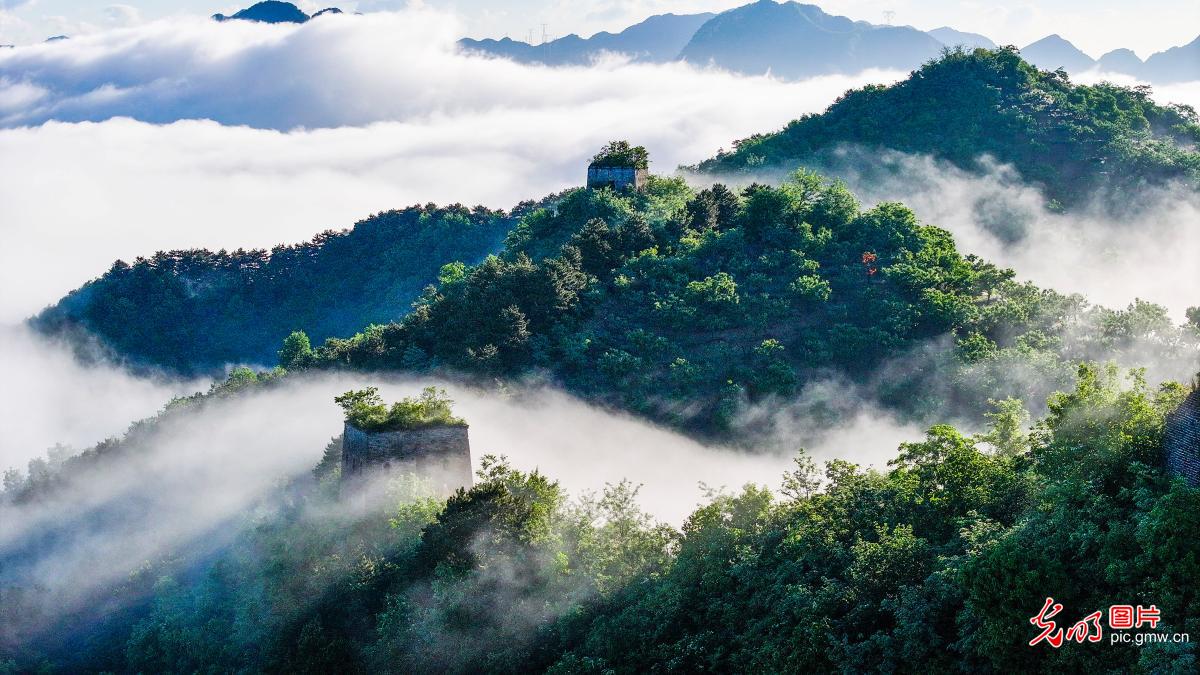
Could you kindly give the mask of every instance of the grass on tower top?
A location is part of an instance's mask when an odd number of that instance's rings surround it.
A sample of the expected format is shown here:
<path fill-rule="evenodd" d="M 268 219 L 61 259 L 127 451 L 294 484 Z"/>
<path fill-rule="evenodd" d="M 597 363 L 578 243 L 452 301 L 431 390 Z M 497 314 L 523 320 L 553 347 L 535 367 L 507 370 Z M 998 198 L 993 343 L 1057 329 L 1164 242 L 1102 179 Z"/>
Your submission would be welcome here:
<path fill-rule="evenodd" d="M 453 402 L 444 390 L 433 387 L 426 387 L 418 397 L 407 397 L 387 407 L 375 386 L 360 390 L 352 390 L 334 399 L 345 411 L 347 422 L 363 431 L 394 431 L 419 429 L 442 426 L 467 427 L 466 421 L 453 415 Z"/>

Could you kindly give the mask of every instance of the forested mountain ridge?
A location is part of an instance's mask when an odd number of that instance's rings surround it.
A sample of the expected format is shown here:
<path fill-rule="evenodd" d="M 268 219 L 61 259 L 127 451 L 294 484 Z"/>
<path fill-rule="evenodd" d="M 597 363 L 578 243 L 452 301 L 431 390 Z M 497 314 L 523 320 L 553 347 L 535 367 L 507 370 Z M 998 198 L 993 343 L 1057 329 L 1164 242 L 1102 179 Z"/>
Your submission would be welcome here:
<path fill-rule="evenodd" d="M 176 251 L 113 266 L 105 275 L 72 293 L 34 320 L 45 331 L 87 330 L 126 360 L 187 372 L 208 371 L 233 363 L 272 363 L 280 340 L 293 330 L 305 330 L 319 345 L 325 338 L 348 335 L 370 324 L 401 320 L 426 284 L 437 282 L 440 266 L 453 262 L 473 264 L 500 250 L 501 241 L 522 217 L 537 209 L 528 203 L 510 215 L 478 208 L 421 206 L 374 216 L 344 234 L 324 234 L 304 245 L 249 252 Z M 845 144 L 927 153 L 973 168 L 982 153 L 1013 164 L 1022 174 L 1068 205 L 1097 189 L 1126 187 L 1178 179 L 1196 185 L 1200 156 L 1194 149 L 1200 129 L 1190 108 L 1154 105 L 1144 91 L 1110 86 L 1078 87 L 1055 74 L 1038 72 L 1009 50 L 950 53 L 916 71 L 909 80 L 891 87 L 869 87 L 849 93 L 822 114 L 803 117 L 776 134 L 761 134 L 739 142 L 736 150 L 700 164 L 700 170 L 716 174 L 770 171 L 774 180 L 788 169 Z M 536 228 L 530 245 L 549 253 L 566 241 L 541 242 Z M 724 218 L 730 218 L 732 196 L 722 193 Z M 673 200 L 690 200 L 687 190 L 678 190 Z M 542 201 L 543 206 L 561 198 L 554 194 Z M 658 212 L 640 218 L 664 220 Z"/>
<path fill-rule="evenodd" d="M 906 80 L 891 86 L 871 85 L 847 92 L 823 113 L 803 116 L 776 133 L 755 135 L 737 142 L 734 149 L 699 164 L 698 168 L 706 173 L 747 172 L 794 167 L 845 144 L 934 155 L 965 169 L 978 169 L 977 160 L 984 154 L 1014 166 L 1023 178 L 1041 187 L 1049 197 L 1068 205 L 1089 199 L 1098 190 L 1119 191 L 1178 180 L 1194 188 L 1200 185 L 1200 120 L 1190 107 L 1154 104 L 1145 88 L 1128 88 L 1108 84 L 1076 85 L 1061 73 L 1040 71 L 1023 60 L 1014 48 L 994 50 L 952 51 L 914 71 Z"/>
<path fill-rule="evenodd" d="M 46 610 L 53 591 L 13 575 L 20 566 L 0 566 L 0 669 L 11 673 L 56 669 L 68 672 L 413 672 L 564 673 L 665 672 L 902 672 L 917 662 L 923 672 L 993 671 L 1016 672 L 1111 670 L 1146 673 L 1191 669 L 1196 657 L 1192 643 L 1148 643 L 1142 650 L 1107 644 L 1030 648 L 1038 629 L 1029 625 L 1048 594 L 1067 607 L 1062 625 L 1119 601 L 1155 605 L 1161 616 L 1155 630 L 1166 634 L 1199 632 L 1197 598 L 1179 581 L 1200 575 L 1200 540 L 1193 536 L 1200 492 L 1166 471 L 1162 458 L 1164 419 L 1187 394 L 1176 382 L 1153 388 L 1135 372 L 1122 384 L 1115 369 L 1083 366 L 1075 386 L 1049 399 L 1047 416 L 1031 428 L 1019 404 L 999 406 L 986 433 L 970 437 L 947 425 L 933 426 L 922 440 L 903 444 L 885 471 L 867 470 L 847 460 L 833 460 L 820 467 L 801 451 L 776 495 L 762 485 L 710 496 L 678 530 L 658 523 L 638 507 L 636 486 L 622 482 L 597 495 L 572 498 L 551 477 L 486 458 L 475 485 L 444 500 L 429 497 L 418 477 L 394 481 L 384 502 L 366 509 L 338 490 L 339 443 L 333 441 L 312 476 L 282 487 L 221 528 L 221 546 L 203 545 L 199 557 L 185 547 L 145 562 L 101 596 L 96 617 L 85 612 L 46 632 L 22 633 L 26 620 Z M 7 485 L 0 512 L 53 495 L 54 483 Z M 104 526 L 110 505 L 88 501 L 70 527 Z M 214 388 L 217 397 L 255 387 L 252 376 Z M 141 428 L 112 451 L 137 454 Z"/>
<path fill-rule="evenodd" d="M 1140 302 L 1121 312 L 1088 306 L 1085 300 L 1014 281 L 1014 273 L 958 251 L 949 232 L 921 223 L 903 204 L 885 203 L 864 211 L 845 187 L 802 172 L 777 187 L 755 185 L 736 192 L 719 185 L 695 192 L 679 179 L 652 178 L 645 193 L 578 189 L 520 219 L 500 253 L 475 266 L 451 265 L 404 319 L 312 348 L 304 337 L 282 350 L 284 368 L 427 372 L 509 379 L 546 374 L 583 397 L 675 425 L 692 433 L 748 437 L 741 415 L 754 403 L 794 397 L 806 383 L 836 373 L 870 385 L 873 397 L 919 418 L 955 410 L 959 401 L 979 401 L 982 389 L 993 397 L 1043 395 L 1072 381 L 1076 361 L 1138 352 L 1183 362 L 1196 357 L 1199 333 L 1175 327 L 1163 308 Z M 920 364 L 882 378 L 878 369 L 920 347 Z"/>
<path fill-rule="evenodd" d="M 1062 68 L 1069 73 L 1076 73 L 1083 72 L 1095 66 L 1097 62 L 1058 34 L 1052 34 L 1021 48 L 1020 53 L 1025 60 L 1043 70 L 1052 71 Z"/>
<path fill-rule="evenodd" d="M 457 261 L 477 262 L 498 248 L 515 220 L 513 215 L 480 207 L 469 209 L 461 205 L 438 207 L 431 204 L 375 214 L 348 230 L 324 232 L 305 243 L 266 250 L 207 251 L 195 250 L 163 252 L 128 264 L 118 260 L 104 275 L 84 285 L 35 318 L 34 323 L 40 330 L 69 333 L 82 328 L 131 363 L 162 366 L 188 373 L 221 368 L 230 363 L 273 363 L 280 340 L 293 330 L 304 329 L 318 339 L 349 333 L 368 323 L 402 318 L 426 285 L 436 282 L 440 266 Z"/>

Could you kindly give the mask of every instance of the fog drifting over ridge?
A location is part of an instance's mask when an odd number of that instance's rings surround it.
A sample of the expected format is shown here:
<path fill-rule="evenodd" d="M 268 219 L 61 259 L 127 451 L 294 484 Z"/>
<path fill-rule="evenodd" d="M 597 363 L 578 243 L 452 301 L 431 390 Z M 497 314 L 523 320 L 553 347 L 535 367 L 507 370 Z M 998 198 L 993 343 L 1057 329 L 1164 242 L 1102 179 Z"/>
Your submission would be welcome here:
<path fill-rule="evenodd" d="M 1200 194 L 1183 187 L 1162 186 L 1143 189 L 1127 213 L 1113 214 L 1105 204 L 1093 203 L 1068 212 L 1052 210 L 1041 192 L 1023 181 L 1013 168 L 980 156 L 976 171 L 967 171 L 934 157 L 845 146 L 804 163 L 808 168 L 843 180 L 866 208 L 882 202 L 900 202 L 912 209 L 923 223 L 950 230 L 960 253 L 977 255 L 995 264 L 1015 270 L 1018 280 L 1028 280 L 1046 289 L 1083 295 L 1090 303 L 1120 310 L 1140 298 L 1166 307 L 1176 323 L 1184 322 L 1186 308 L 1200 305 L 1200 269 L 1184 251 L 1200 251 Z M 690 181 L 701 186 L 718 180 L 740 187 L 756 181 L 774 183 L 787 179 L 784 170 L 769 170 L 757 173 L 709 176 L 689 174 Z"/>
<path fill-rule="evenodd" d="M 73 358 L 71 349 L 59 342 L 36 335 L 26 327 L 0 324 L 0 368 L 5 381 L 0 390 L 0 425 L 5 431 L 0 441 L 0 474 L 10 468 L 22 468 L 29 459 L 44 456 L 47 449 L 60 444 L 79 451 L 107 438 L 121 435 L 132 421 L 153 415 L 174 396 L 194 392 L 203 383 L 163 378 L 138 377 L 105 363 L 86 365 Z"/>
<path fill-rule="evenodd" d="M 159 124 L 185 119 L 211 119 L 223 124 L 275 129 L 326 128 L 506 110 L 584 108 L 583 125 L 616 103 L 640 106 L 643 115 L 660 115 L 660 108 L 689 108 L 697 97 L 719 98 L 733 110 L 748 105 L 791 105 L 814 96 L 802 83 L 783 84 L 768 77 L 742 77 L 678 63 L 654 65 L 629 63 L 620 56 L 602 59 L 590 67 L 536 67 L 461 51 L 456 42 L 462 28 L 453 15 L 420 9 L 363 16 L 338 15 L 301 25 L 173 19 L 0 53 L 0 125 L 10 127 L 58 121 L 100 121 L 121 115 Z M 888 77 L 874 76 L 860 81 L 889 81 L 905 74 L 897 72 Z M 847 87 L 845 77 L 829 93 L 836 95 Z M 765 89 L 780 102 L 768 103 Z"/>
<path fill-rule="evenodd" d="M 0 559 L 15 556 L 0 578 L 33 578 L 56 601 L 44 603 L 47 616 L 24 619 L 47 623 L 89 602 L 91 594 L 121 579 L 145 561 L 155 561 L 174 551 L 219 546 L 242 521 L 256 517 L 251 508 L 276 488 L 315 467 L 329 438 L 342 432 L 342 414 L 332 397 L 349 389 L 375 383 L 389 400 L 414 394 L 429 384 L 445 385 L 456 402 L 455 412 L 469 421 L 473 463 L 477 469 L 484 454 L 506 455 L 516 469 L 541 471 L 575 498 L 626 478 L 642 486 L 638 499 L 642 509 L 677 527 L 705 498 L 705 488 L 737 490 L 748 482 L 778 488 L 783 474 L 792 466 L 792 452 L 748 454 L 731 448 L 709 446 L 625 414 L 605 411 L 550 388 L 516 385 L 502 393 L 425 380 L 359 375 L 320 375 L 297 378 L 270 389 L 212 403 L 191 414 L 168 418 L 138 447 L 75 474 L 48 500 L 9 506 L 0 522 Z M 920 439 L 920 430 L 895 422 L 890 416 L 865 410 L 845 427 L 810 436 L 795 435 L 795 444 L 807 443 L 814 458 L 846 457 L 881 468 L 901 441 Z M 33 550 L 27 542 L 49 533 L 54 534 Z"/>
<path fill-rule="evenodd" d="M 118 112 L 146 118 L 161 115 L 166 125 L 120 117 L 100 122 L 55 122 L 0 130 L 0 234 L 9 244 L 0 249 L 0 324 L 15 324 L 107 269 L 112 262 L 169 249 L 263 247 L 306 240 L 322 230 L 344 228 L 377 211 L 431 201 L 506 208 L 581 183 L 588 158 L 607 140 L 625 137 L 648 146 L 660 171 L 701 160 L 733 139 L 780 126 L 800 113 L 820 111 L 850 86 L 897 80 L 903 73 L 874 73 L 790 83 L 675 66 L 632 65 L 615 59 L 588 69 L 547 69 L 464 55 L 453 44 L 458 30 L 447 16 L 416 10 L 398 14 L 324 19 L 302 27 L 202 21 L 166 21 L 0 54 L 0 118 L 27 124 L 50 110 L 101 119 Z M 33 396 L 6 387 L 3 402 L 14 420 L 38 420 L 24 435 L 0 441 L 0 469 L 21 465 L 58 441 L 83 449 L 153 412 L 192 383 L 142 381 L 104 364 L 79 372 L 68 351 L 38 343 L 22 329 L 12 329 L 0 357 L 3 372 L 54 373 Z M 188 115 L 260 124 L 261 128 L 173 118 Z M 315 126 L 371 121 L 364 125 L 282 131 L 298 121 Z"/>
<path fill-rule="evenodd" d="M 587 158 L 605 141 L 623 137 L 648 146 L 660 174 L 707 157 L 736 138 L 780 127 L 798 115 L 823 109 L 848 87 L 899 79 L 903 73 L 868 73 L 785 84 L 767 77 L 742 77 L 680 65 L 635 65 L 613 59 L 589 68 L 549 69 L 466 55 L 455 50 L 456 27 L 446 16 L 415 10 L 392 15 L 334 18 L 301 27 L 199 21 L 163 22 L 0 54 L 0 115 L 9 125 L 32 123 L 53 113 L 81 118 L 128 114 L 170 122 L 159 124 L 125 118 L 0 129 L 0 273 L 0 324 L 19 321 L 107 268 L 113 262 L 164 249 L 262 247 L 303 240 L 326 228 L 340 229 L 376 211 L 432 201 L 507 206 L 581 183 Z M 1163 208 L 1124 228 L 1097 215 L 1055 216 L 1043 212 L 1040 195 L 997 168 L 980 178 L 923 157 L 885 156 L 905 170 L 895 182 L 871 182 L 850 174 L 850 182 L 864 200 L 898 199 L 912 206 L 922 220 L 954 231 L 961 251 L 981 254 L 1039 283 L 1118 307 L 1138 297 L 1168 305 L 1176 318 L 1193 300 L 1200 283 L 1186 256 L 1162 257 L 1195 246 L 1196 200 L 1155 202 Z M 7 387 L 3 401 L 14 421 L 46 420 L 33 435 L 0 446 L 0 469 L 20 464 L 59 441 L 85 448 L 155 410 L 188 384 L 140 381 L 105 366 L 81 372 L 65 351 L 46 348 L 15 332 L 0 352 L 0 372 L 47 374 L 38 395 Z M 1037 229 L 1026 244 L 1005 247 L 980 225 L 980 201 L 1012 208 Z M 1088 271 L 1082 243 L 1100 245 L 1106 266 Z M 174 119 L 189 114 L 264 127 L 224 125 L 214 121 Z M 296 124 L 356 126 L 278 131 Z M 1184 85 L 1166 92 L 1195 97 L 1198 89 Z"/>
<path fill-rule="evenodd" d="M 447 15 L 414 10 L 363 17 L 332 17 L 298 27 L 203 21 L 164 21 L 0 54 L 0 125 L 33 124 L 48 118 L 108 120 L 0 129 L 0 233 L 14 243 L 0 253 L 0 288 L 19 296 L 0 299 L 0 320 L 20 320 L 106 269 L 111 262 L 166 249 L 264 247 L 305 240 L 321 230 L 343 228 L 376 211 L 432 201 L 503 208 L 581 183 L 587 159 L 607 140 L 624 137 L 647 146 L 659 172 L 702 160 L 737 138 L 779 127 L 800 114 L 822 110 L 849 87 L 899 80 L 904 72 L 874 72 L 785 83 L 766 77 L 749 78 L 677 64 L 644 66 L 613 59 L 588 68 L 546 68 L 464 54 L 455 47 L 456 25 Z M 165 125 L 108 117 L 125 115 Z"/>

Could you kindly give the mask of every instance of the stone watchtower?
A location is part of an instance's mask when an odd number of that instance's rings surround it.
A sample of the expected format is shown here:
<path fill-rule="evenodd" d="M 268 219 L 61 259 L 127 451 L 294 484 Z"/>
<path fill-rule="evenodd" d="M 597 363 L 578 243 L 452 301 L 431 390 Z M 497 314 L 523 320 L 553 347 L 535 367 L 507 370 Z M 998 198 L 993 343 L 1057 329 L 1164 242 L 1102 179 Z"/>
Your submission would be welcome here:
<path fill-rule="evenodd" d="M 641 191 L 645 186 L 648 176 L 648 170 L 631 167 L 607 167 L 589 166 L 587 177 L 587 188 L 592 189 L 610 188 L 616 191 L 621 191 L 631 188 L 636 191 Z"/>
<path fill-rule="evenodd" d="M 1164 450 L 1166 465 L 1173 472 L 1186 478 L 1189 485 L 1195 487 L 1200 485 L 1200 388 L 1193 390 L 1180 407 L 1167 416 L 1164 438 Z"/>
<path fill-rule="evenodd" d="M 460 488 L 472 487 L 472 467 L 467 423 L 451 414 L 449 401 L 444 393 L 430 387 L 418 398 L 405 399 L 393 405 L 390 410 L 381 403 L 373 387 L 361 392 L 351 392 L 337 399 L 347 411 L 342 447 L 341 474 L 343 484 L 363 481 L 367 476 L 383 473 L 413 473 L 428 481 L 438 494 L 448 497 Z"/>
<path fill-rule="evenodd" d="M 619 191 L 630 189 L 640 191 L 645 188 L 649 175 L 648 167 L 649 161 L 647 152 L 643 146 L 631 147 L 626 141 L 614 141 L 605 146 L 593 159 L 588 168 L 587 177 L 587 189 L 600 189 L 607 188 Z"/>

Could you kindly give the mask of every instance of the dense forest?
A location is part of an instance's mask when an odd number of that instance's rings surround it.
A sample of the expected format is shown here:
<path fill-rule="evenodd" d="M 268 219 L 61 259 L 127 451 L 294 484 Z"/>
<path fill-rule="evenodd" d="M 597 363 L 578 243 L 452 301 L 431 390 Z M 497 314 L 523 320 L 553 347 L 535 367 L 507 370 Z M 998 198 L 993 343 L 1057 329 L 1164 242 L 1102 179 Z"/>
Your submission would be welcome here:
<path fill-rule="evenodd" d="M 448 265 L 406 318 L 312 348 L 302 334 L 281 352 L 283 368 L 430 371 L 487 379 L 549 376 L 582 396 L 703 434 L 742 436 L 741 415 L 751 403 L 792 398 L 808 383 L 836 373 L 868 386 L 880 400 L 919 419 L 959 413 L 981 416 L 980 401 L 1009 396 L 1041 398 L 1073 381 L 1076 361 L 1100 358 L 1139 364 L 1148 360 L 1190 365 L 1200 351 L 1198 326 L 1175 327 L 1164 309 L 1143 301 L 1121 311 L 1090 306 L 1078 296 L 1066 296 L 1014 280 L 1014 273 L 958 251 L 948 232 L 919 222 L 911 210 L 894 202 L 865 210 L 841 184 L 801 171 L 779 186 L 753 185 L 736 192 L 719 185 L 696 192 L 679 179 L 652 178 L 646 191 L 570 190 L 557 202 L 523 216 L 508 237 L 503 251 L 474 266 Z"/>
<path fill-rule="evenodd" d="M 777 133 L 759 134 L 737 142 L 734 150 L 699 164 L 699 170 L 716 174 L 793 168 L 846 145 L 932 155 L 969 170 L 977 169 L 981 155 L 1012 165 L 1025 180 L 1040 187 L 1050 198 L 1067 207 L 1087 200 L 1098 190 L 1127 194 L 1129 190 L 1176 180 L 1200 187 L 1200 120 L 1190 106 L 1154 104 L 1148 87 L 1125 87 L 1104 83 L 1093 85 L 1072 84 L 1064 71 L 1041 71 L 1023 60 L 1014 47 L 995 50 L 951 51 L 913 72 L 909 78 L 893 86 L 871 85 L 846 93 L 821 114 L 805 115 Z"/>
<path fill-rule="evenodd" d="M 71 332 L 80 328 L 102 339 L 104 344 L 133 363 L 164 366 L 182 372 L 207 371 L 233 363 L 273 363 L 280 339 L 299 328 L 318 339 L 345 334 L 371 322 L 387 321 L 403 316 L 427 284 L 434 282 L 441 265 L 456 261 L 477 262 L 498 247 L 513 223 L 510 214 L 478 207 L 470 209 L 457 204 L 439 208 L 431 204 L 377 214 L 342 232 L 324 232 L 305 243 L 266 250 L 207 251 L 197 250 L 162 252 L 129 264 L 118 260 L 106 274 L 73 292 L 34 320 L 42 330 Z M 515 216 L 531 204 L 514 209 Z"/>
<path fill-rule="evenodd" d="M 1200 542 L 1194 536 L 1200 493 L 1163 470 L 1161 453 L 1164 417 L 1186 394 L 1178 383 L 1152 389 L 1137 370 L 1122 378 L 1115 368 L 1084 365 L 1074 388 L 1050 398 L 1045 418 L 1030 426 L 1019 405 L 999 405 L 987 433 L 969 437 L 946 425 L 933 426 L 923 441 L 903 444 L 886 471 L 867 470 L 841 459 L 818 466 L 801 451 L 774 496 L 764 485 L 711 496 L 678 531 L 656 522 L 637 507 L 637 487 L 622 482 L 597 495 L 567 495 L 551 476 L 515 470 L 499 457 L 485 460 L 476 485 L 443 501 L 425 495 L 419 478 L 396 477 L 381 504 L 363 511 L 337 489 L 336 441 L 312 476 L 283 487 L 233 525 L 228 544 L 197 560 L 151 560 L 113 592 L 131 604 L 99 603 L 105 617 L 43 639 L 12 640 L 11 626 L 40 609 L 37 589 L 0 589 L 0 672 L 551 672 L 555 673 L 712 672 L 1084 672 L 1192 672 L 1197 664 L 1191 643 L 1108 644 L 1108 627 L 1100 644 L 1027 645 L 1039 632 L 1030 623 L 1048 595 L 1064 605 L 1061 628 L 1112 604 L 1155 605 L 1161 614 L 1156 632 L 1197 634 L 1200 609 L 1191 582 L 1200 572 Z M 210 397 L 233 396 L 280 381 L 258 381 L 251 373 L 216 387 Z M 0 493 L 0 511 L 12 500 L 38 499 L 37 490 L 25 484 Z M 175 413 L 205 402 L 201 397 L 176 403 Z"/>

